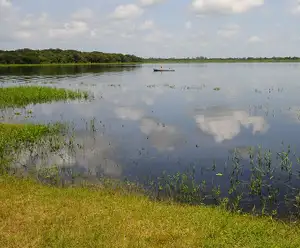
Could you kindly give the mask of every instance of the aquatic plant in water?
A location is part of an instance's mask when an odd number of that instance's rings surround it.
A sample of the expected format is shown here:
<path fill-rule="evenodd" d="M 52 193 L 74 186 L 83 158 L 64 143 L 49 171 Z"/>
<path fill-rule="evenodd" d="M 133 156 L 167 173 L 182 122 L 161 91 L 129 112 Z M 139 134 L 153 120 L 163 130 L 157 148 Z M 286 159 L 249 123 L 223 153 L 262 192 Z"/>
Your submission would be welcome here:
<path fill-rule="evenodd" d="M 33 86 L 19 86 L 17 87 L 4 87 L 0 88 L 0 108 L 15 107 L 23 107 L 29 104 L 33 104 L 50 102 L 54 101 L 67 100 L 83 99 L 87 100 L 89 96 L 87 92 L 75 91 L 64 89 L 51 87 Z"/>
<path fill-rule="evenodd" d="M 210 204 L 219 205 L 229 210 L 237 212 L 251 212 L 255 214 L 269 215 L 279 217 L 290 217 L 288 218 L 300 217 L 300 190 L 299 173 L 292 168 L 293 161 L 296 160 L 300 163 L 300 159 L 292 155 L 290 146 L 276 154 L 267 149 L 265 151 L 261 146 L 248 148 L 248 153 L 249 157 L 243 159 L 236 148 L 230 158 L 231 164 L 223 173 L 216 173 L 216 165 L 214 161 L 210 170 L 198 170 L 194 167 L 183 172 L 178 172 L 172 175 L 167 175 L 165 171 L 160 177 L 149 180 L 146 186 L 151 198 L 158 200 L 165 200 L 166 199 L 187 204 Z M 206 180 L 212 175 L 212 181 Z M 222 178 L 219 185 L 217 178 Z M 207 172 L 209 176 L 205 175 Z"/>

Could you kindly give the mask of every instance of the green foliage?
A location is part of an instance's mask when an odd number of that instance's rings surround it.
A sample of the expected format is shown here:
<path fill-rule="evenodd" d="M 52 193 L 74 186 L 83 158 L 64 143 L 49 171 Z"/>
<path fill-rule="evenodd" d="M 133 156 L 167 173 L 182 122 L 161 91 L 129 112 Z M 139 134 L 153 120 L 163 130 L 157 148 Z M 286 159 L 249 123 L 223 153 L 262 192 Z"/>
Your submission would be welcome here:
<path fill-rule="evenodd" d="M 17 87 L 10 87 L 0 88 L 0 108 L 9 107 L 23 107 L 29 104 L 33 104 L 49 102 L 62 100 L 83 98 L 88 99 L 88 92 L 82 92 L 63 89 L 46 87 L 36 86 L 19 86 Z"/>
<path fill-rule="evenodd" d="M 50 49 L 40 50 L 22 49 L 17 50 L 7 51 L 0 51 L 0 64 L 51 64 L 80 63 L 123 63 L 140 62 L 143 60 L 138 57 L 133 55 L 112 53 L 104 53 L 95 51 L 93 52 L 84 52 L 73 50 Z"/>
<path fill-rule="evenodd" d="M 174 58 L 142 58 L 134 55 L 115 53 L 105 53 L 96 51 L 90 52 L 84 52 L 73 50 L 52 49 L 34 50 L 25 48 L 25 49 L 12 50 L 6 51 L 0 50 L 0 65 L 27 65 L 58 64 L 77 64 L 98 63 L 102 63 L 106 64 L 111 63 L 188 63 L 192 62 L 199 63 L 206 63 L 210 62 L 214 63 L 223 62 L 291 62 L 300 62 L 300 57 L 269 57 L 271 58 L 263 57 L 221 58 L 209 58 L 201 56 L 200 57 Z"/>

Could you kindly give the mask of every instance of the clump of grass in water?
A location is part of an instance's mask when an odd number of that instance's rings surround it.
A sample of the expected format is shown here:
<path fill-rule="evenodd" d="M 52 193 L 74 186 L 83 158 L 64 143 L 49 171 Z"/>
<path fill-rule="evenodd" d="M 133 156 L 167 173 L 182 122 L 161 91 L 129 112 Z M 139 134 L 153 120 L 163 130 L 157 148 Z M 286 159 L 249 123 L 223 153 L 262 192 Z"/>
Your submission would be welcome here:
<path fill-rule="evenodd" d="M 220 87 L 216 87 L 215 86 L 214 91 L 220 91 Z"/>
<path fill-rule="evenodd" d="M 19 86 L 17 87 L 10 87 L 0 88 L 0 108 L 11 107 L 23 107 L 29 104 L 33 104 L 44 103 L 53 101 L 68 100 L 83 99 L 87 100 L 89 96 L 87 92 L 75 91 L 70 90 L 51 87 L 33 86 Z"/>
<path fill-rule="evenodd" d="M 44 125 L 24 124 L 14 124 L 0 123 L 0 172 L 5 173 L 9 168 L 11 163 L 14 159 L 14 155 L 19 151 L 24 148 L 28 148 L 34 144 L 37 141 L 46 135 L 50 135 L 56 134 L 64 130 L 64 125 L 59 123 L 55 124 Z"/>

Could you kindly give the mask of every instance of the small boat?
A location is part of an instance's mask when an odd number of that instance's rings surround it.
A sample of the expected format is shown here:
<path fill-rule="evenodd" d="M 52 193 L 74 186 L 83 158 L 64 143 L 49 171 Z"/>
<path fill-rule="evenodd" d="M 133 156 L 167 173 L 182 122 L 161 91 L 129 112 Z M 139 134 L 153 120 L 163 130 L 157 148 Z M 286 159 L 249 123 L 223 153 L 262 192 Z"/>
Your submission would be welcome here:
<path fill-rule="evenodd" d="M 153 69 L 154 72 L 158 72 L 171 71 L 176 71 L 173 69 Z"/>

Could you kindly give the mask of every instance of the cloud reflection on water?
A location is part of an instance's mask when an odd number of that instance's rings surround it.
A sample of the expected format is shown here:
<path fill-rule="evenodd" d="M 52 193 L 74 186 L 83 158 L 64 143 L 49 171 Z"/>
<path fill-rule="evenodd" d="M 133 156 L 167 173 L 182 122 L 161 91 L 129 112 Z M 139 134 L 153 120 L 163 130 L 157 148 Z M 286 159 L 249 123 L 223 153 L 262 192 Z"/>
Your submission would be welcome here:
<path fill-rule="evenodd" d="M 35 147 L 32 151 L 24 149 L 19 155 L 16 165 L 20 166 L 21 165 L 29 167 L 35 166 L 37 169 L 55 166 L 74 169 L 88 174 L 94 176 L 100 173 L 106 176 L 119 177 L 122 175 L 122 166 L 113 160 L 115 149 L 107 138 L 100 135 L 91 136 L 86 133 L 81 134 L 83 135 L 77 134 L 74 141 L 75 146 L 73 150 L 68 149 L 66 145 L 61 146 L 59 150 L 55 152 L 50 152 L 51 148 L 50 143 L 44 143 Z M 75 145 L 80 143 L 80 146 Z"/>
<path fill-rule="evenodd" d="M 252 125 L 252 134 L 261 133 L 268 131 L 269 126 L 265 119 L 260 116 L 250 116 L 246 111 L 238 110 L 239 111 L 215 108 L 212 108 L 194 116 L 197 126 L 205 133 L 212 135 L 217 143 L 220 143 L 226 140 L 230 140 L 237 136 L 241 131 L 241 127 L 250 128 Z"/>
<path fill-rule="evenodd" d="M 173 151 L 180 140 L 180 135 L 178 131 L 174 126 L 166 125 L 154 119 L 150 118 L 143 118 L 141 121 L 140 125 L 140 129 L 142 133 L 146 134 L 148 136 L 151 143 L 157 150 L 161 152 L 166 151 Z"/>
<path fill-rule="evenodd" d="M 144 115 L 144 111 L 141 109 L 140 109 L 133 107 L 117 107 L 115 110 L 115 114 L 116 114 L 118 118 L 126 120 L 131 120 L 136 121 L 141 119 Z"/>

